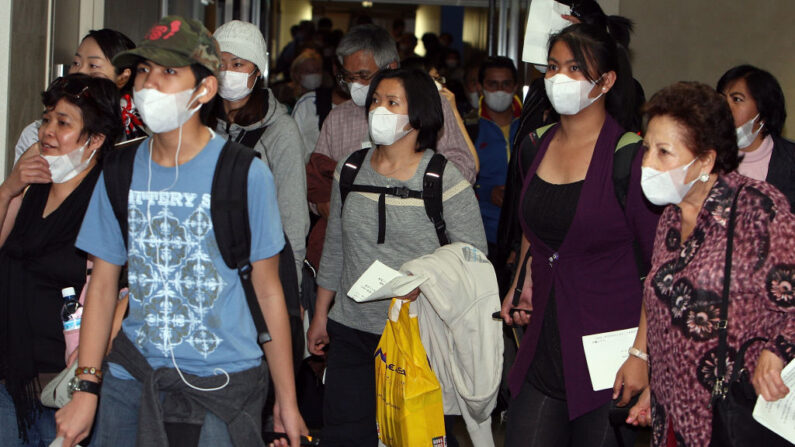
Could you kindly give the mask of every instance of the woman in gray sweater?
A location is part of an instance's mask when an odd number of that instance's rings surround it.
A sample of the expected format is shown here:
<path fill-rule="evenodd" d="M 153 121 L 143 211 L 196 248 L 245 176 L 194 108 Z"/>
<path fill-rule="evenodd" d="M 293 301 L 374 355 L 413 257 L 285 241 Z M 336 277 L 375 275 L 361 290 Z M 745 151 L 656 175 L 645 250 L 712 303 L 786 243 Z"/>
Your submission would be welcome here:
<path fill-rule="evenodd" d="M 345 160 L 337 166 L 331 198 L 331 209 L 322 258 L 317 279 L 318 287 L 316 310 L 307 335 L 307 345 L 312 354 L 323 355 L 328 344 L 323 440 L 325 446 L 377 446 L 375 384 L 373 354 L 385 325 L 389 301 L 357 303 L 346 292 L 375 259 L 397 270 L 404 262 L 432 252 L 441 245 L 422 198 L 406 198 L 375 192 L 350 191 L 342 204 L 339 182 Z M 371 137 L 376 149 L 368 149 L 352 184 L 380 187 L 403 187 L 416 191 L 423 190 L 423 177 L 434 152 L 437 135 L 443 124 L 442 108 L 436 87 L 428 74 L 418 70 L 398 69 L 379 73 L 370 84 L 366 106 Z M 486 241 L 476 197 L 471 186 L 454 166 L 447 163 L 442 175 L 442 204 L 447 236 L 451 242 L 466 242 L 486 252 Z M 416 298 L 417 290 L 406 297 Z"/>

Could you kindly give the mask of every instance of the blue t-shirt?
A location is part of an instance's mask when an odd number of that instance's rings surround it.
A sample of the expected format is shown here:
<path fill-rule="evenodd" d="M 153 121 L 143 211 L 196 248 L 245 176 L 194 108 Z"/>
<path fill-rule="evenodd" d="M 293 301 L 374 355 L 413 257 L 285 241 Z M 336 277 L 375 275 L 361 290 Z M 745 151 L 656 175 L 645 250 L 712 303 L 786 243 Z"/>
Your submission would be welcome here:
<path fill-rule="evenodd" d="M 256 332 L 237 271 L 227 267 L 220 254 L 214 235 L 210 212 L 211 185 L 217 161 L 225 140 L 215 135 L 199 154 L 178 168 L 163 167 L 150 161 L 149 139 L 143 142 L 136 154 L 128 205 L 129 253 L 125 248 L 120 228 L 111 206 L 102 177 L 97 183 L 76 242 L 77 248 L 118 266 L 127 263 L 130 291 L 129 314 L 121 328 L 155 369 L 161 367 L 173 368 L 172 351 L 179 369 L 195 375 L 211 376 L 217 366 L 230 373 L 257 366 L 261 361 L 262 351 L 256 340 Z M 284 242 L 272 174 L 261 160 L 255 158 L 248 175 L 248 207 L 251 232 L 251 262 L 271 257 L 282 250 Z M 111 374 L 124 379 L 132 378 L 119 365 L 111 365 Z M 151 165 L 151 184 L 147 184 Z"/>

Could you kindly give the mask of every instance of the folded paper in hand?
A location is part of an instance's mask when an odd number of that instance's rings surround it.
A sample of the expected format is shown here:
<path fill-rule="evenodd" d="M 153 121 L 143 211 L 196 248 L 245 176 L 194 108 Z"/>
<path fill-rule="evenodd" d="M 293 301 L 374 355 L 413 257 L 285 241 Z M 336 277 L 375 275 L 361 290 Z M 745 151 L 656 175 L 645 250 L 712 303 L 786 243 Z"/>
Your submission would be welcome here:
<path fill-rule="evenodd" d="M 597 391 L 612 388 L 618 371 L 628 356 L 628 349 L 633 346 L 638 327 L 584 336 L 582 338 L 585 356 L 591 379 L 593 390 Z"/>
<path fill-rule="evenodd" d="M 790 391 L 785 397 L 774 402 L 768 402 L 760 395 L 754 408 L 753 414 L 753 418 L 761 424 L 790 442 L 795 444 L 795 360 L 793 360 L 781 371 L 781 378 Z"/>
<path fill-rule="evenodd" d="M 427 277 L 419 276 L 407 275 L 384 264 L 377 260 L 375 260 L 353 285 L 348 292 L 348 295 L 357 302 L 366 302 L 393 298 L 403 296 L 409 293 L 426 281 Z"/>

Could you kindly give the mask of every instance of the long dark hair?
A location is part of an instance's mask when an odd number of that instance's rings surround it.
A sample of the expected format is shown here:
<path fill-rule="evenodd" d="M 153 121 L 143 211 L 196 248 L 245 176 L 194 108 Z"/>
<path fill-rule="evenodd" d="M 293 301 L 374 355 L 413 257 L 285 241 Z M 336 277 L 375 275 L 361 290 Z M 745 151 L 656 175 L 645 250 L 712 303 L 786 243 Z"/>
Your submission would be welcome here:
<path fill-rule="evenodd" d="M 265 87 L 263 78 L 261 76 L 255 83 L 253 91 L 251 92 L 245 105 L 236 111 L 234 118 L 234 123 L 244 127 L 258 122 L 265 118 L 269 109 L 269 90 Z M 223 99 L 217 94 L 207 112 L 202 114 L 202 121 L 212 128 L 217 127 L 218 118 L 224 120 L 227 124 L 231 124 L 223 106 Z"/>
<path fill-rule="evenodd" d="M 568 46 L 573 55 L 576 62 L 582 67 L 588 67 L 582 72 L 589 81 L 596 82 L 598 77 L 607 72 L 612 71 L 616 72 L 616 80 L 612 88 L 606 95 L 605 104 L 607 112 L 621 124 L 626 130 L 634 130 L 640 128 L 640 112 L 636 98 L 637 92 L 626 52 L 619 50 L 617 43 L 610 35 L 604 27 L 581 23 L 568 26 L 558 33 L 551 36 L 549 42 L 549 52 L 557 42 L 563 42 Z M 591 70 L 596 71 L 596 78 L 592 75 Z"/>
<path fill-rule="evenodd" d="M 97 160 L 101 160 L 105 152 L 112 149 L 116 141 L 123 132 L 121 113 L 119 106 L 120 98 L 119 90 L 112 81 L 102 78 L 96 78 L 83 74 L 75 73 L 56 79 L 42 95 L 42 104 L 47 108 L 54 107 L 62 98 L 80 109 L 83 121 L 83 127 L 81 131 L 81 137 L 88 137 L 94 135 L 104 135 L 105 139 L 96 156 Z"/>

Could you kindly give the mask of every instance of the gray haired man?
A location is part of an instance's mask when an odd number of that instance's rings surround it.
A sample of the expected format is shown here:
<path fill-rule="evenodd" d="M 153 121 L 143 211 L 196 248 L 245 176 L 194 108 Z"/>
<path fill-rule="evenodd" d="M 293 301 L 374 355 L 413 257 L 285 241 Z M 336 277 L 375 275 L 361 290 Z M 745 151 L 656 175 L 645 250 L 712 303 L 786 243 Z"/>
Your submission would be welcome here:
<path fill-rule="evenodd" d="M 313 195 L 309 200 L 316 204 L 321 215 L 327 215 L 331 191 L 332 179 L 330 175 L 318 174 L 324 169 L 312 169 L 312 165 L 318 166 L 328 162 L 329 158 L 335 162 L 339 162 L 358 149 L 372 146 L 369 135 L 367 119 L 363 109 L 370 82 L 379 71 L 386 69 L 394 69 L 399 67 L 399 57 L 395 41 L 387 30 L 375 25 L 361 25 L 353 28 L 343 37 L 338 46 L 336 52 L 341 68 L 337 78 L 339 82 L 343 83 L 351 94 L 352 100 L 343 103 L 333 109 L 324 122 L 315 150 L 310 159 L 307 177 L 311 184 L 321 184 L 325 186 L 323 193 Z M 442 100 L 444 123 L 437 145 L 437 150 L 456 166 L 461 173 L 470 183 L 474 183 L 476 175 L 474 159 L 468 148 L 465 137 L 456 123 L 451 105 L 446 100 Z"/>

